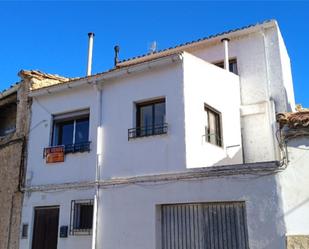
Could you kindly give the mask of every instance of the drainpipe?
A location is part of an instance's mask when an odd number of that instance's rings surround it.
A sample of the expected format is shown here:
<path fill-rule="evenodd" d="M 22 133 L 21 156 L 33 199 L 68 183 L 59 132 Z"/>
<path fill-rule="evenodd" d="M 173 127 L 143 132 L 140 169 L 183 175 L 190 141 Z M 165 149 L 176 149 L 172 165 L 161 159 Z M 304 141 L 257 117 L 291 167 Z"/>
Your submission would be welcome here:
<path fill-rule="evenodd" d="M 93 228 L 92 245 L 92 249 L 96 249 L 97 247 L 97 237 L 98 233 L 97 229 L 98 223 L 98 214 L 99 200 L 99 196 L 100 188 L 99 190 L 100 170 L 101 169 L 103 162 L 103 143 L 102 122 L 102 91 L 97 82 L 95 86 L 97 93 L 97 100 L 96 98 L 97 104 L 97 153 L 96 165 L 95 182 L 95 192 L 94 201 L 93 222 Z"/>
<path fill-rule="evenodd" d="M 88 33 L 89 40 L 88 41 L 88 53 L 87 70 L 87 76 L 90 76 L 91 75 L 92 65 L 92 61 L 93 45 L 94 33 L 90 32 L 91 33 Z"/>
<path fill-rule="evenodd" d="M 229 40 L 228 38 L 224 38 L 220 41 L 223 42 L 224 48 L 224 69 L 228 71 L 229 71 L 229 61 L 228 46 Z"/>

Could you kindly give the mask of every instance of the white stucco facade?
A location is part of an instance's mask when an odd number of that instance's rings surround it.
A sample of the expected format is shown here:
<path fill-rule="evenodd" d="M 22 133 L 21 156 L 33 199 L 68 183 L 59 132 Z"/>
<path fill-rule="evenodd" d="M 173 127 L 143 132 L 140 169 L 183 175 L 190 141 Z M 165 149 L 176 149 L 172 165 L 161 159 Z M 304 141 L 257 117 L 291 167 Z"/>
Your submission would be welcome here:
<path fill-rule="evenodd" d="M 96 97 L 96 91 L 92 86 L 88 86 L 72 91 L 65 91 L 56 95 L 50 95 L 39 97 L 34 97 L 32 106 L 31 131 L 29 136 L 29 140 L 28 161 L 28 165 L 26 179 L 29 185 L 55 184 L 58 183 L 92 181 L 95 177 L 95 167 L 91 166 L 96 164 L 96 145 L 97 139 L 96 135 L 97 123 L 97 115 L 93 115 L 97 112 L 97 105 L 95 101 Z M 51 146 L 53 123 L 53 115 L 77 111 L 89 108 L 90 117 L 89 124 L 89 141 L 91 141 L 91 148 L 90 152 L 82 153 L 68 154 L 65 159 L 65 163 L 60 163 L 46 164 L 43 154 L 44 148 Z"/>
<path fill-rule="evenodd" d="M 289 58 L 276 21 L 226 35 L 229 39 L 229 57 L 237 60 L 238 75 L 211 64 L 224 60 L 224 51 L 220 36 L 198 45 L 189 47 L 168 55 L 113 70 L 104 74 L 73 81 L 69 86 L 55 86 L 33 92 L 32 112 L 28 156 L 22 224 L 29 224 L 29 237 L 21 239 L 20 249 L 30 249 L 32 244 L 34 208 L 44 206 L 60 206 L 59 226 L 70 226 L 71 200 L 98 199 L 93 220 L 97 226 L 91 235 L 69 235 L 65 238 L 58 237 L 58 249 L 71 248 L 122 249 L 161 249 L 160 206 L 165 204 L 229 202 L 241 201 L 246 204 L 248 240 L 251 249 L 263 249 L 284 248 L 286 233 L 308 233 L 309 224 L 299 222 L 309 208 L 302 202 L 307 198 L 306 194 L 291 202 L 295 189 L 291 186 L 299 180 L 305 185 L 306 170 L 303 161 L 297 162 L 302 174 L 301 179 L 298 170 L 289 168 L 281 174 L 274 172 L 265 174 L 264 170 L 276 168 L 282 157 L 275 137 L 277 126 L 275 116 L 277 112 L 291 111 L 295 107 Z M 90 152 L 66 154 L 65 161 L 61 163 L 47 164 L 42 156 L 44 148 L 51 145 L 54 115 L 89 109 L 89 134 Z M 139 102 L 165 99 L 165 120 L 168 128 L 166 133 L 154 136 L 129 138 L 128 129 L 136 127 L 136 109 Z M 205 113 L 205 105 L 210 106 L 220 113 L 222 146 L 211 144 L 205 140 L 205 127 L 207 120 Z M 290 211 L 296 201 L 300 207 L 295 213 Z"/>
<path fill-rule="evenodd" d="M 290 235 L 309 235 L 309 230 L 308 213 L 309 207 L 308 180 L 308 162 L 309 140 L 308 136 L 304 136 L 291 139 L 288 143 L 289 166 L 280 176 L 280 187 L 282 188 L 283 198 L 283 206 L 284 210 L 287 234 Z"/>

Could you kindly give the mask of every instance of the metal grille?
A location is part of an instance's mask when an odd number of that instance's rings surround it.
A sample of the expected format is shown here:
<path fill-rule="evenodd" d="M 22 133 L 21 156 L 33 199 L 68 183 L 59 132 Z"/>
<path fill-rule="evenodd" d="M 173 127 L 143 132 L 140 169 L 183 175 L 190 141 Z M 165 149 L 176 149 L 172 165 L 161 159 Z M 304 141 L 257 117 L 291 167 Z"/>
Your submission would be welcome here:
<path fill-rule="evenodd" d="M 142 127 L 132 128 L 128 130 L 128 139 L 132 139 L 133 138 L 150 136 L 157 135 L 166 134 L 168 129 L 168 124 L 164 123 L 165 124 L 146 126 L 148 127 Z"/>
<path fill-rule="evenodd" d="M 93 200 L 73 200 L 71 204 L 71 209 L 70 230 L 70 234 L 73 235 L 90 235 L 92 232 L 93 210 Z"/>
<path fill-rule="evenodd" d="M 161 214 L 162 230 L 162 249 L 249 249 L 247 231 L 245 205 L 243 202 L 234 202 L 232 203 L 209 203 L 191 204 L 169 205 L 163 205 Z"/>
<path fill-rule="evenodd" d="M 69 144 L 65 145 L 65 153 L 69 153 L 82 152 L 89 152 L 90 150 L 90 143 L 91 143 L 89 140 L 88 142 L 84 142 L 72 144 Z"/>

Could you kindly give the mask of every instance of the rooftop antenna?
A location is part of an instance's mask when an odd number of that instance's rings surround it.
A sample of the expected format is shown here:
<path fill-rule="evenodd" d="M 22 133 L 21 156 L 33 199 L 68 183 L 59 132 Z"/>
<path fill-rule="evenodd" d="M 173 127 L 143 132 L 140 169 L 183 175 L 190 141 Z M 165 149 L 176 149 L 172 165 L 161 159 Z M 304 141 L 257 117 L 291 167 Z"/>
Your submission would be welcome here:
<path fill-rule="evenodd" d="M 149 53 L 152 54 L 156 52 L 157 52 L 157 42 L 155 41 L 153 41 L 150 46 L 149 49 Z"/>

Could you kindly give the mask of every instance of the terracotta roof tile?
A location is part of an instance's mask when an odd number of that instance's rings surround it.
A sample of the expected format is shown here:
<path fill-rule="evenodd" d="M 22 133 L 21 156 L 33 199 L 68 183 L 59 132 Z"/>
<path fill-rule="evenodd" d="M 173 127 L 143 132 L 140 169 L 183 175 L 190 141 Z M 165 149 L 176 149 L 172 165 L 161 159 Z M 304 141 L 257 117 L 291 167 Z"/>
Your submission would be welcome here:
<path fill-rule="evenodd" d="M 277 121 L 281 126 L 286 125 L 293 128 L 300 127 L 309 127 L 309 109 L 304 109 L 302 110 L 297 112 L 281 113 L 277 114 Z"/>

